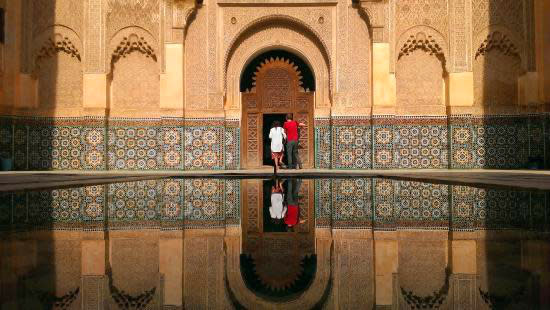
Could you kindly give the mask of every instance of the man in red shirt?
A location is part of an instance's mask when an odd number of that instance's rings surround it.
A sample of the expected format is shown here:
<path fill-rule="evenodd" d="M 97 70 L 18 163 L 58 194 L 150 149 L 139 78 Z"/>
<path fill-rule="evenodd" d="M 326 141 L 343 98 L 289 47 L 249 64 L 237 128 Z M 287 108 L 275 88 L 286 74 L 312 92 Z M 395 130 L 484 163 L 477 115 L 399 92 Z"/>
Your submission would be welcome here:
<path fill-rule="evenodd" d="M 299 220 L 299 212 L 300 214 L 299 205 L 299 196 L 298 196 L 301 183 L 301 179 L 290 179 L 288 185 L 287 192 L 288 190 L 287 199 L 287 208 L 286 213 L 284 217 L 284 221 L 288 228 L 288 229 L 292 229 L 296 225 L 299 223 L 301 224 L 305 223 L 305 220 Z"/>
<path fill-rule="evenodd" d="M 294 121 L 292 113 L 288 113 L 286 116 L 286 121 L 283 126 L 284 129 L 287 136 L 287 145 L 288 165 L 290 169 L 300 169 L 302 165 L 298 155 L 298 127 L 305 126 L 305 124 Z"/>

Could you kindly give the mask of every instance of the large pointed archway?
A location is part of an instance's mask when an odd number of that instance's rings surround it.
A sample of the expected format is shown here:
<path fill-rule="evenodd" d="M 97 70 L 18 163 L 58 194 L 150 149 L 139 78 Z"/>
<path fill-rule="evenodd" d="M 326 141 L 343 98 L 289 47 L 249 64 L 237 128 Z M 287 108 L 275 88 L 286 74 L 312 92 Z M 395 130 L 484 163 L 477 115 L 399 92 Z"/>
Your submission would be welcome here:
<path fill-rule="evenodd" d="M 313 167 L 314 161 L 313 118 L 315 92 L 315 83 L 312 71 L 304 61 L 294 54 L 284 50 L 272 50 L 261 54 L 252 59 L 245 68 L 241 76 L 242 107 L 243 111 L 243 164 L 243 168 L 256 168 L 265 165 L 264 154 L 269 153 L 269 141 L 266 135 L 271 125 L 272 120 L 284 119 L 285 114 L 292 113 L 295 120 L 305 124 L 299 131 L 299 153 L 303 166 L 307 168 Z"/>

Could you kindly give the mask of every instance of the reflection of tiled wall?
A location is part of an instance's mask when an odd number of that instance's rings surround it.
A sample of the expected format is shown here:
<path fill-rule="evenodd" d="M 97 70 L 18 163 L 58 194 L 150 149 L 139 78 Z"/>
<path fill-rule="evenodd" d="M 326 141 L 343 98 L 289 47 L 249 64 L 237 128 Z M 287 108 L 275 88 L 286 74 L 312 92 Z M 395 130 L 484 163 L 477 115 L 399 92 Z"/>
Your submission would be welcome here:
<path fill-rule="evenodd" d="M 213 228 L 240 224 L 241 189 L 240 180 L 204 179 L 162 179 L 89 186 L 71 189 L 33 191 L 25 193 L 0 193 L 0 230 L 9 229 L 28 229 L 41 227 L 55 229 L 85 229 L 89 230 L 118 229 L 141 229 L 145 228 L 166 229 L 201 228 Z"/>
<path fill-rule="evenodd" d="M 316 227 L 332 227 L 365 228 L 372 227 L 377 230 L 416 229 L 449 229 L 456 230 L 495 229 L 530 229 L 542 231 L 550 229 L 550 193 L 517 190 L 489 189 L 461 186 L 381 179 L 322 179 L 315 180 Z M 351 192 L 361 180 L 363 190 Z M 363 192 L 373 192 L 363 198 Z"/>

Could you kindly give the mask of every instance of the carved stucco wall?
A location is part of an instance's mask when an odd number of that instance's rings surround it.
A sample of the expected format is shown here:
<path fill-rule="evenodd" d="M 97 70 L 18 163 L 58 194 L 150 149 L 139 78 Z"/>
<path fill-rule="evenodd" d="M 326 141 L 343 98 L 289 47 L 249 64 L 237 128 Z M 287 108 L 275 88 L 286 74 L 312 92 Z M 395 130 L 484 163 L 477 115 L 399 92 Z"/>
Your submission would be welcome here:
<path fill-rule="evenodd" d="M 110 262 L 112 270 L 112 277 L 114 286 L 133 296 L 136 296 L 146 291 L 150 290 L 158 285 L 159 261 L 159 239 L 146 237 L 140 238 L 135 238 L 113 237 L 110 241 L 111 245 Z"/>
<path fill-rule="evenodd" d="M 428 110 L 431 115 L 439 115 L 446 114 L 444 96 L 445 92 L 444 85 L 444 80 L 448 71 L 447 66 L 446 55 L 448 55 L 448 48 L 444 36 L 433 28 L 426 26 L 416 26 L 403 33 L 397 42 L 396 59 L 397 57 L 396 72 L 397 110 L 399 114 L 412 115 L 425 114 Z"/>
<path fill-rule="evenodd" d="M 201 110 L 207 108 L 207 77 L 208 71 L 206 70 L 207 66 L 207 46 L 205 43 L 207 39 L 206 26 L 207 28 L 207 12 L 201 8 L 197 12 L 193 21 L 189 26 L 185 40 L 185 67 L 184 71 L 185 77 L 185 107 L 190 109 Z"/>
<path fill-rule="evenodd" d="M 338 103 L 345 108 L 362 108 L 370 106 L 371 80 L 370 74 L 371 70 L 371 41 L 368 27 L 366 17 L 361 16 L 360 11 L 352 7 L 348 7 L 348 24 L 347 29 L 352 30 L 346 32 L 347 40 L 347 48 L 342 52 L 344 59 L 340 59 L 343 69 L 343 76 L 340 80 L 341 85 L 338 90 L 349 94 L 347 98 Z"/>
<path fill-rule="evenodd" d="M 160 97 L 160 82 L 159 78 L 160 70 L 156 50 L 156 41 L 151 34 L 144 29 L 136 27 L 128 27 L 118 33 L 113 37 L 109 46 L 111 61 L 111 109 L 115 114 L 121 111 L 137 110 L 141 113 L 145 107 L 149 113 L 158 110 Z"/>
<path fill-rule="evenodd" d="M 159 45 L 160 29 L 160 8 L 158 0 L 131 0 L 127 1 L 115 0 L 108 0 L 106 11 L 107 67 L 111 69 L 111 83 L 110 88 L 111 94 L 111 114 L 125 116 L 143 116 L 143 108 L 147 108 L 148 113 L 158 112 L 160 96 L 160 73 L 162 52 Z M 137 115 L 133 111 L 140 111 Z"/>

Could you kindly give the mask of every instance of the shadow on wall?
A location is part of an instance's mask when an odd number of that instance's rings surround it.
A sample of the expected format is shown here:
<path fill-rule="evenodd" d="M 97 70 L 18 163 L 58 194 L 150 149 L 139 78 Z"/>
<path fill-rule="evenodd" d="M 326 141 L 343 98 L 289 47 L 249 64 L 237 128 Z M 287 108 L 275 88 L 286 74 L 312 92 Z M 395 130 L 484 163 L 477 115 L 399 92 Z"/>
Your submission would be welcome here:
<path fill-rule="evenodd" d="M 474 15 L 473 26 L 473 61 L 475 105 L 480 107 L 484 114 L 489 115 L 482 119 L 473 119 L 472 126 L 473 155 L 476 167 L 491 168 L 518 168 L 541 169 L 548 164 L 548 145 L 544 133 L 548 130 L 549 118 L 542 113 L 543 106 L 536 103 L 524 102 L 521 78 L 530 72 L 535 72 L 534 15 L 534 1 L 487 1 L 473 0 Z M 548 267 L 532 258 L 534 253 L 548 251 L 549 242 L 535 237 L 522 241 L 517 237 L 520 233 L 491 235 L 489 230 L 484 238 L 477 241 L 476 254 L 478 281 L 476 291 L 479 305 L 484 305 L 494 309 L 541 309 L 550 306 L 550 293 L 548 289 Z M 519 231 L 545 231 L 541 224 L 547 216 L 549 200 L 544 193 L 490 189 L 476 189 L 473 194 L 479 202 L 480 218 L 487 230 L 502 229 L 506 222 Z"/>
<path fill-rule="evenodd" d="M 548 145 L 544 134 L 548 129 L 549 122 L 548 115 L 543 114 L 544 106 L 534 102 L 524 102 L 525 82 L 528 73 L 536 71 L 535 65 L 534 24 L 534 8 L 533 1 L 515 1 L 473 0 L 473 10 L 472 65 L 474 76 L 474 105 L 485 117 L 472 119 L 471 128 L 473 168 L 513 168 L 542 169 L 550 163 Z"/>

